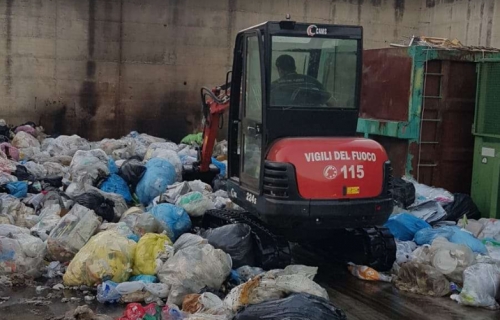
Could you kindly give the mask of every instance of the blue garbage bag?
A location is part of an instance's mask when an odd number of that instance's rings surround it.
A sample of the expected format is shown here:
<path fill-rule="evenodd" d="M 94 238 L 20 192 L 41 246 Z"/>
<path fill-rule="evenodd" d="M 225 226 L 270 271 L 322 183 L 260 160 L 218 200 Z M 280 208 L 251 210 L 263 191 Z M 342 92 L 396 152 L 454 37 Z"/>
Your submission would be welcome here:
<path fill-rule="evenodd" d="M 397 215 L 393 216 L 386 222 L 385 227 L 387 227 L 396 239 L 403 241 L 409 241 L 413 240 L 416 232 L 422 229 L 427 228 L 431 228 L 431 226 L 425 221 L 410 214 L 406 213 L 402 213 Z"/>
<path fill-rule="evenodd" d="M 115 193 L 121 195 L 124 199 L 128 203 L 132 202 L 132 196 L 129 189 L 127 182 L 117 174 L 112 174 L 103 181 L 99 187 L 102 191 L 111 193 Z"/>
<path fill-rule="evenodd" d="M 156 283 L 158 282 L 158 278 L 156 276 L 148 275 L 135 275 L 137 276 L 133 276 L 127 281 L 140 281 L 146 283 Z"/>
<path fill-rule="evenodd" d="M 146 171 L 139 182 L 136 188 L 136 193 L 141 203 L 146 206 L 156 197 L 165 192 L 167 186 L 173 184 L 176 180 L 176 176 L 175 167 L 167 160 L 160 158 L 153 158 L 146 163 Z"/>
<path fill-rule="evenodd" d="M 211 160 L 212 164 L 214 164 L 220 171 L 220 175 L 224 177 L 226 174 L 226 165 L 223 163 L 217 160 L 216 158 L 212 157 Z"/>
<path fill-rule="evenodd" d="M 10 182 L 5 185 L 5 186 L 9 192 L 9 194 L 17 198 L 23 198 L 27 196 L 28 186 L 27 182 L 25 181 L 18 181 L 14 182 Z"/>
<path fill-rule="evenodd" d="M 174 242 L 181 234 L 188 232 L 191 228 L 191 221 L 189 216 L 185 210 L 172 204 L 162 203 L 152 207 L 149 212 L 158 220 L 161 225 L 165 230 L 169 238 Z"/>
<path fill-rule="evenodd" d="M 117 174 L 118 172 L 118 167 L 117 167 L 115 162 L 112 158 L 108 159 L 108 168 L 110 172 L 110 174 Z"/>
<path fill-rule="evenodd" d="M 444 237 L 449 241 L 453 243 L 465 245 L 469 247 L 472 251 L 483 254 L 487 254 L 487 250 L 485 246 L 481 241 L 477 239 L 472 235 L 467 232 L 463 231 L 459 228 L 454 226 L 445 226 L 440 228 L 432 229 L 423 229 L 419 231 L 415 234 L 414 241 L 417 245 L 430 244 L 438 237 Z"/>
<path fill-rule="evenodd" d="M 118 284 L 110 280 L 108 280 L 98 285 L 97 290 L 97 300 L 101 303 L 116 303 L 120 301 L 121 296 L 116 290 L 116 288 Z"/>

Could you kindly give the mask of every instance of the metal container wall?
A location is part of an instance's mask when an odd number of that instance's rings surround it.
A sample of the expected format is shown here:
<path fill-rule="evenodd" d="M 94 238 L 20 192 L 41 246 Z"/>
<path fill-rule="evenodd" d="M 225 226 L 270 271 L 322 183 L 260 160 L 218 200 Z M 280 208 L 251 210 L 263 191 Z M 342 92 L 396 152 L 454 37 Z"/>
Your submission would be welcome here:
<path fill-rule="evenodd" d="M 471 132 L 474 115 L 476 82 L 474 55 L 461 55 L 454 52 L 444 52 L 422 47 L 396 48 L 369 50 L 364 51 L 362 91 L 358 132 L 380 142 L 386 149 L 393 164 L 394 174 L 398 176 L 409 174 L 426 184 L 447 189 L 453 192 L 470 193 L 474 144 L 474 140 Z"/>

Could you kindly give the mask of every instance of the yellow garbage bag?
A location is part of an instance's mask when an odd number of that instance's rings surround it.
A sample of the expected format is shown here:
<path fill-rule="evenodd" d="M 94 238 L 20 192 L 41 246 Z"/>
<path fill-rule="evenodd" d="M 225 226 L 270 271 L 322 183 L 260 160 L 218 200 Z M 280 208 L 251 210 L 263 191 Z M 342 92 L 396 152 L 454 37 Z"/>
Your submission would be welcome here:
<path fill-rule="evenodd" d="M 123 236 L 115 230 L 109 230 L 100 233 L 92 237 L 89 241 L 75 256 L 69 265 L 66 272 L 63 277 L 64 285 L 69 286 L 85 285 L 89 286 L 93 286 L 100 283 L 105 280 L 111 280 L 118 283 L 127 281 L 132 270 L 133 262 L 137 244 Z"/>
<path fill-rule="evenodd" d="M 135 254 L 135 261 L 133 269 L 133 275 L 156 275 L 156 260 L 161 254 L 166 252 L 166 245 L 172 245 L 171 240 L 164 234 L 147 233 L 139 240 Z"/>

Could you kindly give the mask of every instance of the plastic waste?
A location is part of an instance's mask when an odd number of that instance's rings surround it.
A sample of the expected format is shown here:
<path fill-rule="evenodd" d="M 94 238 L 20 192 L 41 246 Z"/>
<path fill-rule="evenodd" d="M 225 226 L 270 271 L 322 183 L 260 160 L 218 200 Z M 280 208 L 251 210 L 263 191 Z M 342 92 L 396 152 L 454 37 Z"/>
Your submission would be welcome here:
<path fill-rule="evenodd" d="M 472 235 L 464 231 L 460 230 L 460 228 L 452 226 L 447 226 L 434 229 L 423 229 L 417 232 L 415 235 L 414 241 L 419 245 L 426 244 L 430 244 L 438 237 L 442 237 L 453 243 L 459 244 L 463 244 L 467 246 L 472 249 L 472 251 L 483 254 L 487 254 L 486 247 L 477 239 Z"/>
<path fill-rule="evenodd" d="M 35 179 L 39 179 L 38 180 L 45 178 L 47 175 L 47 170 L 43 165 L 39 164 L 38 164 L 32 161 L 27 161 L 29 162 L 24 163 L 24 165 L 29 172 L 34 175 Z"/>
<path fill-rule="evenodd" d="M 0 149 L 7 157 L 16 161 L 19 161 L 19 150 L 15 147 L 11 145 L 11 144 L 7 142 L 2 142 L 4 143 L 0 143 Z"/>
<path fill-rule="evenodd" d="M 74 155 L 69 168 L 69 172 L 71 177 L 71 181 L 76 182 L 81 182 L 85 184 L 93 185 L 102 178 L 106 177 L 110 174 L 108 164 L 108 158 L 105 152 L 99 149 L 85 151 L 79 149 Z"/>
<path fill-rule="evenodd" d="M 356 265 L 352 263 L 348 263 L 348 268 L 352 275 L 362 280 L 377 281 L 391 282 L 393 277 L 380 273 L 372 268 L 365 266 Z"/>
<path fill-rule="evenodd" d="M 403 179 L 411 183 L 415 186 L 416 194 L 424 197 L 427 199 L 436 201 L 444 204 L 447 203 L 453 202 L 454 198 L 453 194 L 444 189 L 440 188 L 435 188 L 422 184 L 420 184 L 410 177 L 403 177 Z"/>
<path fill-rule="evenodd" d="M 307 294 L 301 293 L 299 294 L 293 294 L 289 297 L 273 301 L 264 302 L 260 304 L 252 305 L 239 312 L 234 318 L 234 320 L 257 320 L 261 319 L 272 320 L 295 319 L 323 320 L 346 319 L 344 312 L 325 299 Z"/>
<path fill-rule="evenodd" d="M 58 223 L 49 236 L 47 240 L 47 246 L 49 257 L 60 262 L 70 261 L 88 241 L 97 229 L 101 223 L 100 219 L 93 211 L 78 204 L 75 204 L 69 213 L 60 219 Z"/>
<path fill-rule="evenodd" d="M 397 204 L 402 208 L 406 208 L 415 202 L 416 196 L 416 192 L 415 187 L 412 183 L 400 178 L 393 178 L 393 197 Z"/>
<path fill-rule="evenodd" d="M 52 178 L 57 177 L 61 177 L 65 174 L 66 170 L 66 168 L 60 164 L 59 163 L 47 161 L 42 164 L 47 173 L 45 178 L 49 178 L 48 177 Z"/>
<path fill-rule="evenodd" d="M 45 241 L 48 237 L 50 233 L 56 226 L 61 218 L 60 215 L 61 211 L 61 207 L 58 202 L 54 201 L 50 202 L 46 202 L 43 208 L 40 213 L 39 217 L 39 221 L 36 225 L 31 228 L 31 233 Z"/>
<path fill-rule="evenodd" d="M 182 177 L 182 162 L 176 151 L 165 149 L 157 149 L 153 151 L 152 150 L 151 156 L 147 152 L 145 159 L 145 160 L 149 160 L 151 158 L 159 158 L 164 159 L 171 163 L 174 166 L 176 174 L 176 181 L 180 181 Z"/>
<path fill-rule="evenodd" d="M 139 212 L 134 212 L 127 214 L 125 213 L 119 221 L 126 224 L 136 235 L 141 236 L 147 233 L 159 233 L 161 228 L 160 223 L 156 220 L 154 216 L 149 213 L 144 213 L 139 208 Z"/>
<path fill-rule="evenodd" d="M 186 233 L 182 235 L 175 242 L 173 247 L 174 247 L 175 252 L 177 252 L 181 250 L 190 246 L 194 246 L 208 244 L 208 240 L 200 236 L 194 234 Z"/>
<path fill-rule="evenodd" d="M 174 204 L 175 204 L 178 199 L 182 196 L 190 192 L 191 192 L 191 187 L 189 183 L 190 182 L 185 181 L 181 182 L 175 183 L 167 187 L 166 191 L 160 197 L 161 202 L 168 202 Z"/>
<path fill-rule="evenodd" d="M 232 224 L 213 229 L 208 230 L 201 235 L 208 240 L 208 243 L 218 249 L 220 249 L 227 253 L 231 256 L 233 263 L 233 268 L 238 268 L 247 265 L 255 265 L 255 256 L 253 244 L 254 242 L 251 229 L 248 225 L 242 224 Z"/>
<path fill-rule="evenodd" d="M 265 272 L 262 268 L 247 266 L 243 266 L 236 269 L 238 276 L 241 280 L 241 281 L 246 282 L 254 277 L 264 273 Z"/>
<path fill-rule="evenodd" d="M 87 208 L 92 210 L 99 216 L 105 220 L 109 222 L 114 221 L 115 217 L 114 206 L 114 202 L 106 198 L 97 192 L 90 191 L 75 197 L 74 198 L 75 203 L 79 204 Z"/>
<path fill-rule="evenodd" d="M 482 230 L 478 236 L 479 239 L 489 238 L 491 239 L 500 240 L 500 220 L 494 219 L 481 219 L 478 221 L 484 225 L 484 226 Z"/>
<path fill-rule="evenodd" d="M 212 246 L 208 244 L 201 245 L 190 246 L 176 252 L 174 256 L 165 262 L 158 273 L 158 277 L 161 282 L 171 286 L 171 290 L 167 303 L 180 305 L 187 294 L 199 292 L 202 288 L 206 287 L 218 290 L 229 274 L 232 268 L 231 258 L 220 249 L 216 249 Z M 193 268 L 194 264 L 198 267 Z"/>
<path fill-rule="evenodd" d="M 461 283 L 463 282 L 463 273 L 466 268 L 474 263 L 475 261 L 474 255 L 471 249 L 465 245 L 452 243 L 444 238 L 438 237 L 433 242 L 430 248 L 430 258 L 432 266 L 445 275 L 449 280 Z"/>
<path fill-rule="evenodd" d="M 467 268 L 464 272 L 464 285 L 460 294 L 453 294 L 450 298 L 461 304 L 470 306 L 481 307 L 493 310 L 498 310 L 500 306 L 497 301 L 500 297 L 500 270 L 498 265 L 492 264 L 478 263 Z"/>
<path fill-rule="evenodd" d="M 201 145 L 202 143 L 202 138 L 203 134 L 200 132 L 201 133 L 191 134 L 190 134 L 184 137 L 181 141 L 182 144 L 187 144 L 189 145 L 194 144 Z"/>
<path fill-rule="evenodd" d="M 211 163 L 216 166 L 219 170 L 219 174 L 222 176 L 226 176 L 226 164 L 223 162 L 217 160 L 216 158 L 212 157 L 211 159 Z"/>
<path fill-rule="evenodd" d="M 96 299 L 101 303 L 118 303 L 120 300 L 121 296 L 116 290 L 116 288 L 118 284 L 112 281 L 108 280 L 107 280 L 102 283 L 98 285 Z"/>
<path fill-rule="evenodd" d="M 142 204 L 147 205 L 156 197 L 163 193 L 166 189 L 168 185 L 173 184 L 176 180 L 175 167 L 166 160 L 158 158 L 154 158 L 147 162 L 146 167 L 147 170 L 139 182 L 136 188 L 136 193 Z"/>
<path fill-rule="evenodd" d="M 88 141 L 76 135 L 68 136 L 62 135 L 55 138 L 49 138 L 44 140 L 41 147 L 41 151 L 46 151 L 52 156 L 57 156 L 61 155 L 66 156 L 73 156 L 79 150 L 90 150 L 90 145 Z"/>
<path fill-rule="evenodd" d="M 29 229 L 21 227 L 16 226 L 11 224 L 0 224 L 0 236 L 7 237 L 10 235 L 23 234 L 30 234 Z"/>
<path fill-rule="evenodd" d="M 413 256 L 413 252 L 417 247 L 416 243 L 412 241 L 396 241 L 397 250 L 396 255 L 396 262 L 399 266 L 400 265 L 405 262 L 412 260 Z"/>
<path fill-rule="evenodd" d="M 474 237 L 479 238 L 479 236 L 483 230 L 485 226 L 484 219 L 482 221 L 478 221 L 473 219 L 468 219 L 465 215 L 463 218 L 458 221 L 457 226 L 464 229 L 472 234 Z"/>
<path fill-rule="evenodd" d="M 102 182 L 99 187 L 102 191 L 121 195 L 124 199 L 128 203 L 132 202 L 132 196 L 126 181 L 117 174 L 112 174 Z"/>
<path fill-rule="evenodd" d="M 158 282 L 158 278 L 156 276 L 146 275 L 137 275 L 130 277 L 128 281 L 141 281 L 145 283 L 156 283 Z"/>
<path fill-rule="evenodd" d="M 43 270 L 44 262 L 44 258 L 46 250 L 46 244 L 41 239 L 22 232 L 13 234 L 11 233 L 6 236 L 0 236 L 0 275 L 21 274 L 27 275 L 33 277 L 39 277 Z"/>
<path fill-rule="evenodd" d="M 147 233 L 139 240 L 135 254 L 135 262 L 133 268 L 133 275 L 155 275 L 162 262 L 160 256 L 167 253 L 167 246 L 171 246 L 173 244 L 169 238 L 165 235 L 161 234 Z"/>
<path fill-rule="evenodd" d="M 128 282 L 123 282 L 118 284 L 115 289 L 120 295 L 124 295 L 133 293 L 138 291 L 142 291 L 145 287 L 145 283 L 140 281 L 126 281 Z"/>
<path fill-rule="evenodd" d="M 0 171 L 0 185 L 2 185 L 6 184 L 10 182 L 14 182 L 18 181 L 17 177 L 7 173 L 3 172 Z"/>
<path fill-rule="evenodd" d="M 132 191 L 134 191 L 137 185 L 146 171 L 146 168 L 138 158 L 132 158 L 127 160 L 121 165 L 118 173 L 127 183 Z"/>
<path fill-rule="evenodd" d="M 181 196 L 176 200 L 176 205 L 185 209 L 188 214 L 192 217 L 199 217 L 203 215 L 208 210 L 215 209 L 214 205 L 210 199 L 202 194 L 201 192 L 195 191 L 196 192 L 191 192 Z"/>
<path fill-rule="evenodd" d="M 312 280 L 315 274 L 311 273 L 316 269 L 310 267 L 296 265 L 298 266 L 291 266 L 284 270 L 272 270 L 255 277 L 243 284 L 233 288 L 224 300 L 225 305 L 229 307 L 232 311 L 237 312 L 240 308 L 248 305 L 257 304 L 267 301 L 280 299 L 291 293 L 309 293 L 323 298 L 328 299 L 328 295 L 326 291 Z"/>
<path fill-rule="evenodd" d="M 23 198 L 27 196 L 28 186 L 28 184 L 24 181 L 18 181 L 16 182 L 10 182 L 5 185 L 6 188 L 11 195 L 17 198 Z"/>
<path fill-rule="evenodd" d="M 163 203 L 153 207 L 149 212 L 154 216 L 166 233 L 169 238 L 174 241 L 181 235 L 186 232 L 190 230 L 191 226 L 191 221 L 189 217 L 185 210 L 181 208 L 171 204 Z"/>
<path fill-rule="evenodd" d="M 114 230 L 110 230 L 98 234 L 90 239 L 86 245 L 77 253 L 69 265 L 67 270 L 63 278 L 64 284 L 70 286 L 83 285 L 92 286 L 105 280 L 108 279 L 118 283 L 126 281 L 130 277 L 136 246 L 135 242 L 126 238 Z"/>
<path fill-rule="evenodd" d="M 415 233 L 420 230 L 426 228 L 432 228 L 427 222 L 412 215 L 407 213 L 402 213 L 394 216 L 391 216 L 385 225 L 390 231 L 396 239 L 403 241 L 408 241 L 413 240 Z"/>
<path fill-rule="evenodd" d="M 18 131 L 20 132 L 17 132 L 13 140 L 12 141 L 12 145 L 18 149 L 23 148 L 36 147 L 40 147 L 40 144 L 38 140 L 30 134 L 23 131 Z"/>
<path fill-rule="evenodd" d="M 456 193 L 452 196 L 454 196 L 454 201 L 443 206 L 443 207 L 447 213 L 443 220 L 453 221 L 457 221 L 464 216 L 470 219 L 481 219 L 481 214 L 475 203 L 473 201 L 471 197 L 466 194 Z"/>
<path fill-rule="evenodd" d="M 433 200 L 424 199 L 418 198 L 416 203 L 408 207 L 409 213 L 416 217 L 426 221 L 429 223 L 433 223 L 442 220 L 446 215 L 446 213 L 442 206 L 440 202 Z"/>
<path fill-rule="evenodd" d="M 437 296 L 444 296 L 450 293 L 450 283 L 443 274 L 433 267 L 429 265 L 415 261 L 410 261 L 402 265 L 399 270 L 398 275 L 394 283 L 397 288 L 401 290 L 424 295 Z"/>

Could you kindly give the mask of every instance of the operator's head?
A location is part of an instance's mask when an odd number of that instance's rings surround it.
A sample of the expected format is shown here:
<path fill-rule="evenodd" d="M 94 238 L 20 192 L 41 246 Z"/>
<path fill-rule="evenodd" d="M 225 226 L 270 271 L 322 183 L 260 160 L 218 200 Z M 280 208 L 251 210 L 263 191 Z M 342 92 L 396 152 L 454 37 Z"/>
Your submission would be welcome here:
<path fill-rule="evenodd" d="M 296 71 L 296 67 L 294 58 L 289 55 L 285 54 L 280 56 L 279 56 L 276 61 L 276 67 L 277 67 L 280 78 L 287 75 L 288 74 L 297 72 Z"/>

